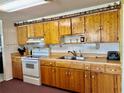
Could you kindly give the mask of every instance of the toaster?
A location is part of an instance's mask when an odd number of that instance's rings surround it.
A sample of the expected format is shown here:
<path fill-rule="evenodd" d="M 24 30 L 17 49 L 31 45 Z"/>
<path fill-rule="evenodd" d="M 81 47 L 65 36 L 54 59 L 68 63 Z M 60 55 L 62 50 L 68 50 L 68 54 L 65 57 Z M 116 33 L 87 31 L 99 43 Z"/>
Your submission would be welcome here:
<path fill-rule="evenodd" d="M 107 59 L 110 60 L 120 60 L 120 53 L 117 51 L 108 51 L 107 55 Z"/>

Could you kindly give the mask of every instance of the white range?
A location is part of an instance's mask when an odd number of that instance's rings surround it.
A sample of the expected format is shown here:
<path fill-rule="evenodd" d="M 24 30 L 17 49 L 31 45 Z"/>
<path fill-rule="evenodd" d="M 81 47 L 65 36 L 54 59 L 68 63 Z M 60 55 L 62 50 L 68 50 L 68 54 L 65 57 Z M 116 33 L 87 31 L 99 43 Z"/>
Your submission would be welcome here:
<path fill-rule="evenodd" d="M 49 55 L 49 49 L 47 48 L 39 49 L 41 48 L 35 48 L 37 49 L 33 49 L 32 52 L 32 56 L 30 56 L 22 57 L 22 61 L 23 75 L 23 81 L 29 83 L 37 85 L 41 85 L 41 81 L 40 68 L 40 64 L 39 59 L 43 58 L 44 57 L 48 57 Z"/>

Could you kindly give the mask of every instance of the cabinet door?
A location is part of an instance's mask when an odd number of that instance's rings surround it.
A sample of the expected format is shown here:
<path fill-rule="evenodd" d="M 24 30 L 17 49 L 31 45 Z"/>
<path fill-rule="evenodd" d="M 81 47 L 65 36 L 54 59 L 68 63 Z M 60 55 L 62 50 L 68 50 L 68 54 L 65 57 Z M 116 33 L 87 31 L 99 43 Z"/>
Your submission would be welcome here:
<path fill-rule="evenodd" d="M 36 37 L 43 37 L 44 36 L 43 27 L 43 23 L 35 23 L 34 25 L 33 23 L 34 36 L 34 37 L 38 38 Z"/>
<path fill-rule="evenodd" d="M 100 42 L 100 14 L 99 13 L 97 14 L 89 15 L 85 16 L 85 21 L 86 35 L 86 42 Z"/>
<path fill-rule="evenodd" d="M 12 68 L 13 74 L 13 78 L 22 79 L 23 79 L 22 66 L 21 61 L 17 61 L 19 62 L 12 62 Z"/>
<path fill-rule="evenodd" d="M 102 39 L 101 37 L 102 40 L 100 41 L 105 42 L 117 42 L 118 40 L 118 29 L 119 31 L 118 26 L 119 28 L 118 21 L 118 11 L 112 11 L 110 12 L 105 12 L 101 14 L 101 25 L 102 29 L 101 33 Z"/>
<path fill-rule="evenodd" d="M 55 75 L 55 68 L 50 66 L 41 66 L 41 79 L 42 83 L 47 85 L 54 86 L 55 86 L 55 78 L 56 80 Z"/>
<path fill-rule="evenodd" d="M 84 33 L 84 16 L 79 16 L 81 17 L 76 17 L 71 19 L 72 23 L 72 34 L 80 34 Z"/>
<path fill-rule="evenodd" d="M 80 91 L 84 92 L 84 72 L 81 70 L 73 69 L 69 69 L 69 89 L 76 92 L 82 92 Z"/>
<path fill-rule="evenodd" d="M 58 70 L 56 71 L 60 73 L 57 73 L 58 77 L 57 78 L 57 82 L 60 82 L 56 84 L 60 87 L 59 88 L 65 89 L 69 89 L 69 81 L 68 72 L 68 68 L 55 68 Z M 59 80 L 58 81 L 58 79 L 59 79 Z"/>
<path fill-rule="evenodd" d="M 71 34 L 71 24 L 70 19 L 63 19 L 59 20 L 59 30 L 60 36 L 69 35 Z"/>
<path fill-rule="evenodd" d="M 90 75 L 90 71 L 85 71 L 85 93 L 92 93 L 91 90 L 91 80 Z"/>
<path fill-rule="evenodd" d="M 28 26 L 18 26 L 17 28 L 17 32 L 18 44 L 21 45 L 25 45 L 28 38 L 27 33 L 28 35 L 27 31 L 28 33 Z"/>
<path fill-rule="evenodd" d="M 51 23 L 48 22 L 44 23 L 44 36 L 45 42 L 46 44 L 50 44 L 50 24 Z"/>
<path fill-rule="evenodd" d="M 98 90 L 98 86 L 99 88 L 98 84 L 98 80 L 97 77 L 98 79 L 97 74 L 99 74 L 95 72 L 91 72 L 91 93 L 99 93 Z"/>
<path fill-rule="evenodd" d="M 54 21 L 50 22 L 50 44 L 58 44 L 60 42 L 59 37 L 58 25 L 58 21 Z"/>
<path fill-rule="evenodd" d="M 98 74 L 97 79 L 98 77 L 98 93 L 115 93 L 115 75 L 111 74 L 100 73 L 102 74 Z"/>
<path fill-rule="evenodd" d="M 44 84 L 49 85 L 50 83 L 50 78 L 51 80 L 49 73 L 50 67 L 46 66 L 41 66 L 41 82 Z"/>
<path fill-rule="evenodd" d="M 29 24 L 31 25 L 28 25 L 28 38 L 34 38 L 34 33 L 33 24 Z"/>
<path fill-rule="evenodd" d="M 116 75 L 115 82 L 115 93 L 122 93 L 121 90 L 122 89 L 121 86 L 122 78 L 121 80 L 121 75 Z"/>

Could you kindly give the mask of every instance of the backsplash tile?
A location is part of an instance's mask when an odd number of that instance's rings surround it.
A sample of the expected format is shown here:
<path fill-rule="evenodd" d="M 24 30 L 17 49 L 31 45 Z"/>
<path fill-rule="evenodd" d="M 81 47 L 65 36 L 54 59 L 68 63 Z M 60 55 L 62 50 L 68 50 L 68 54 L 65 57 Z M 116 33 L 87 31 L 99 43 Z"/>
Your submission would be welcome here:
<path fill-rule="evenodd" d="M 51 50 L 51 52 L 65 52 L 74 50 L 78 52 L 79 52 L 80 49 L 83 53 L 92 53 L 103 54 L 107 54 L 107 51 L 119 51 L 119 43 L 100 43 L 98 44 L 94 43 L 90 44 L 92 43 L 88 43 L 86 44 L 71 44 L 57 45 L 52 45 L 50 46 Z"/>

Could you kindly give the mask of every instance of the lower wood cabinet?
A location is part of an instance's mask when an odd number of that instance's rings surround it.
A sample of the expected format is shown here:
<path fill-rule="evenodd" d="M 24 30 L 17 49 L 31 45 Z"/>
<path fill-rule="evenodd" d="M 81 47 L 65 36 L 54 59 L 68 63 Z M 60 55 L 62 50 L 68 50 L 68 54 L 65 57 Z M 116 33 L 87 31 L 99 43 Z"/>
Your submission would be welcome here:
<path fill-rule="evenodd" d="M 22 64 L 21 59 L 20 60 L 12 61 L 12 68 L 13 78 L 19 79 L 23 79 Z"/>
<path fill-rule="evenodd" d="M 55 68 L 50 66 L 41 66 L 41 77 L 42 75 L 41 79 L 42 83 L 47 85 L 54 86 L 56 85 L 56 73 L 54 72 L 55 70 Z"/>
<path fill-rule="evenodd" d="M 41 64 L 41 79 L 42 83 L 47 85 L 52 86 L 59 88 L 68 90 L 80 93 L 121 93 L 121 74 L 118 74 L 116 69 L 115 71 L 117 72 L 113 73 L 105 72 L 101 72 L 99 71 L 103 71 L 103 69 L 100 69 L 100 67 L 103 68 L 103 66 L 99 65 L 99 70 L 96 71 L 84 69 L 70 68 L 64 65 L 52 65 L 52 63 L 46 64 L 46 66 L 43 65 L 45 65 L 42 61 L 43 67 Z M 96 69 L 95 67 L 94 70 Z M 111 71 L 113 71 L 112 69 Z"/>

